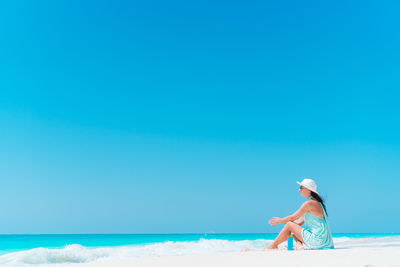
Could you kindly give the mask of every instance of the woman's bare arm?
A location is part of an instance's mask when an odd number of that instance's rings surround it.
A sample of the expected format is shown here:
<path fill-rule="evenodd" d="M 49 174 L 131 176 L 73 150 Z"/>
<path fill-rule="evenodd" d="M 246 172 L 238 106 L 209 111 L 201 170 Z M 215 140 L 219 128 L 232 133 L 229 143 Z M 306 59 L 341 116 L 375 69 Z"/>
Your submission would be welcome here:
<path fill-rule="evenodd" d="M 302 216 L 300 217 L 293 222 L 297 224 L 299 225 L 302 225 L 304 222 L 304 216 Z"/>
<path fill-rule="evenodd" d="M 304 203 L 303 204 L 294 214 L 293 212 L 293 214 L 283 218 L 275 217 L 273 218 L 268 222 L 272 225 L 283 223 L 285 224 L 290 221 L 294 221 L 302 216 L 307 212 L 309 208 L 308 201 Z"/>

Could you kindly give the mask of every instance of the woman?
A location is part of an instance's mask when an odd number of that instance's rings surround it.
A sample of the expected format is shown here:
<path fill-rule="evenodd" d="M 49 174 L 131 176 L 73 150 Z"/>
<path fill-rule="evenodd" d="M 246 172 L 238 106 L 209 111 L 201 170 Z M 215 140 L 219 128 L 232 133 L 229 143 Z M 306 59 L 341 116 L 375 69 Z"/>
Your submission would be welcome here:
<path fill-rule="evenodd" d="M 298 242 L 300 242 L 310 249 L 329 249 L 334 248 L 332 237 L 327 220 L 327 215 L 325 206 L 323 201 L 318 194 L 316 183 L 311 179 L 304 179 L 301 183 L 297 182 L 300 186 L 300 195 L 306 198 L 308 200 L 294 213 L 284 218 L 274 217 L 268 222 L 272 225 L 276 225 L 281 223 L 286 224 L 277 237 L 266 249 L 276 249 L 280 243 L 285 242 L 291 233 Z M 304 219 L 296 223 L 294 221 L 303 216 L 304 214 Z M 304 223 L 303 228 L 301 225 Z"/>

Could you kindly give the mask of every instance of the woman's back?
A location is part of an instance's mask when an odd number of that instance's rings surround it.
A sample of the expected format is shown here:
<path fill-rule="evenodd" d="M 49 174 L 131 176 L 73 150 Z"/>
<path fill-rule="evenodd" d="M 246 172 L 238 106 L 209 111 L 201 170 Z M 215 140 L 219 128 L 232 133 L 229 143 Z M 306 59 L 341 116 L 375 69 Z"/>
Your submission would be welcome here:
<path fill-rule="evenodd" d="M 309 209 L 308 211 L 314 216 L 322 219 L 326 218 L 324 216 L 324 211 L 321 209 L 323 209 L 319 202 L 316 200 L 312 199 L 307 202 L 309 202 L 308 205 Z"/>

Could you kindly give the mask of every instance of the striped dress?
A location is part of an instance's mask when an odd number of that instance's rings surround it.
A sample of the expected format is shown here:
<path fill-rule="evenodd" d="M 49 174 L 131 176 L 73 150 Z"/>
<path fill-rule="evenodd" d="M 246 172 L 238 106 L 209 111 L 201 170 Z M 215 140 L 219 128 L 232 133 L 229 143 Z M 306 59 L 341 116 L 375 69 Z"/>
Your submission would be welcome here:
<path fill-rule="evenodd" d="M 308 212 L 304 214 L 304 222 L 303 227 L 301 234 L 306 246 L 305 247 L 309 249 L 333 249 L 334 247 L 331 231 L 330 231 L 326 213 L 320 202 L 320 204 L 324 214 L 324 219 L 315 216 Z"/>

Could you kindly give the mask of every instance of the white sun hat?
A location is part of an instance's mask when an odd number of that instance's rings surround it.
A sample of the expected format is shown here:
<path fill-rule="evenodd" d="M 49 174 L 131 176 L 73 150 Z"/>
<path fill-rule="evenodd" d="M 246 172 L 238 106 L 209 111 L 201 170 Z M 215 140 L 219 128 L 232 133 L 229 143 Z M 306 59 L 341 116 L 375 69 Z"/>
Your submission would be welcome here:
<path fill-rule="evenodd" d="M 306 178 L 301 182 L 299 182 L 297 181 L 298 184 L 318 194 L 317 190 L 317 186 L 314 180 Z"/>

